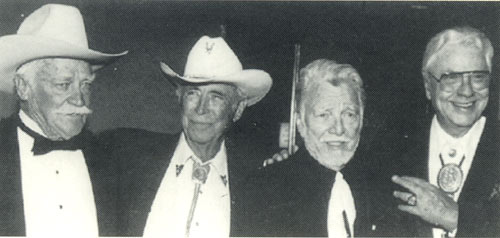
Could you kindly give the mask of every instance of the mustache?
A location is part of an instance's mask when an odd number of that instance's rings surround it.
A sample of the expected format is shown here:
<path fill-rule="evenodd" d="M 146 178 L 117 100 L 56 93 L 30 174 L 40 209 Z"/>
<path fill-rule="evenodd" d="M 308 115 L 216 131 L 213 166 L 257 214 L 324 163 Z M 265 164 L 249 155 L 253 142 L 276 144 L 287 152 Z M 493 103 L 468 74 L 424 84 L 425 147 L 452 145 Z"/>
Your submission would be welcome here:
<path fill-rule="evenodd" d="M 55 111 L 55 113 L 64 114 L 80 114 L 84 115 L 91 114 L 93 111 L 89 108 L 86 106 L 77 107 L 68 105 L 65 105 Z"/>

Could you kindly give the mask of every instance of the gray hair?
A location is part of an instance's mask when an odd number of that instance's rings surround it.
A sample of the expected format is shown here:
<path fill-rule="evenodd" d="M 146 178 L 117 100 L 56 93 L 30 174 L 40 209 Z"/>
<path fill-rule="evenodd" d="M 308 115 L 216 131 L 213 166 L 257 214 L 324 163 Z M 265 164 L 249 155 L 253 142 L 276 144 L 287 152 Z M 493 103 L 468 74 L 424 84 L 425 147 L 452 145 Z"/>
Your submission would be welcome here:
<path fill-rule="evenodd" d="M 16 70 L 15 77 L 19 77 L 23 78 L 31 83 L 33 83 L 33 81 L 41 70 L 47 68 L 52 62 L 52 58 L 42 58 L 44 59 L 39 59 L 30 61 L 22 65 Z"/>
<path fill-rule="evenodd" d="M 297 86 L 297 109 L 303 117 L 305 100 L 310 89 L 316 85 L 323 82 L 327 82 L 335 86 L 343 82 L 347 83 L 351 87 L 357 92 L 358 98 L 360 105 L 360 111 L 362 116 L 364 109 L 366 96 L 363 87 L 363 82 L 357 70 L 348 64 L 339 64 L 333 60 L 323 59 L 319 59 L 310 63 L 300 70 L 300 80 Z"/>
<path fill-rule="evenodd" d="M 447 29 L 439 33 L 432 38 L 427 45 L 423 58 L 422 67 L 422 72 L 428 71 L 431 66 L 435 61 L 439 55 L 447 46 L 451 45 L 467 47 L 471 48 L 475 48 L 481 51 L 486 61 L 488 67 L 490 71 L 492 66 L 493 48 L 491 42 L 484 33 L 477 29 L 470 27 L 455 27 L 453 28 Z"/>

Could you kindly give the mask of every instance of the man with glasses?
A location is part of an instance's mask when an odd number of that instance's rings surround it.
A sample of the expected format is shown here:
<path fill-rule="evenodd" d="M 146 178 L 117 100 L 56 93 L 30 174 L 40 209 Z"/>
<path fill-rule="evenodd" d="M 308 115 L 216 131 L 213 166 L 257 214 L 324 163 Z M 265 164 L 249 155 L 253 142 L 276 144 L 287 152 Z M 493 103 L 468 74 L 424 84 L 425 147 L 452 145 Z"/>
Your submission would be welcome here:
<path fill-rule="evenodd" d="M 431 122 L 426 123 L 426 127 L 410 139 L 412 147 L 403 158 L 402 163 L 406 169 L 397 172 L 403 176 L 393 176 L 392 181 L 401 187 L 392 194 L 402 202 L 398 207 L 396 224 L 394 235 L 405 236 L 447 237 L 452 236 L 477 236 L 482 234 L 481 228 L 485 220 L 483 211 L 488 210 L 488 200 L 498 172 L 498 141 L 494 116 L 487 118 L 484 113 L 489 99 L 493 51 L 492 44 L 485 34 L 476 29 L 468 27 L 458 27 L 442 31 L 431 39 L 424 54 L 422 71 L 426 95 L 431 102 L 435 112 Z"/>

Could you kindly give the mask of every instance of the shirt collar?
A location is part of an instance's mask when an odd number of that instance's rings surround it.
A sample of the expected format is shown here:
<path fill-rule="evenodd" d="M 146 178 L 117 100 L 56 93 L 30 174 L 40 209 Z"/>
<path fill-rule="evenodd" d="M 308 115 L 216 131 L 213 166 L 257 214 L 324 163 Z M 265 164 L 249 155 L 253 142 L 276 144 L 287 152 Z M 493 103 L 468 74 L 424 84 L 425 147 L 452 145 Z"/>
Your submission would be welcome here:
<path fill-rule="evenodd" d="M 19 112 L 18 114 L 21 121 L 23 123 L 29 128 L 35 132 L 45 137 L 47 137 L 39 126 L 37 122 L 36 122 L 27 115 L 23 110 L 19 110 Z"/>
<path fill-rule="evenodd" d="M 225 176 L 227 173 L 227 154 L 224 139 L 219 149 L 215 156 L 211 159 L 203 163 L 201 161 L 195 154 L 189 146 L 186 140 L 184 133 L 181 133 L 177 149 L 179 153 L 178 159 L 176 162 L 177 165 L 184 165 L 191 157 L 195 161 L 203 165 L 207 164 L 221 176 Z"/>
<path fill-rule="evenodd" d="M 440 146 L 437 148 L 444 148 L 448 146 L 454 146 L 460 148 L 467 148 L 473 141 L 481 136 L 485 123 L 486 119 L 483 115 L 479 120 L 477 120 L 474 124 L 468 131 L 466 134 L 461 137 L 457 138 L 450 135 L 443 129 L 437 119 L 437 116 L 435 115 L 432 120 L 431 129 L 431 134 L 437 135 L 437 144 Z"/>

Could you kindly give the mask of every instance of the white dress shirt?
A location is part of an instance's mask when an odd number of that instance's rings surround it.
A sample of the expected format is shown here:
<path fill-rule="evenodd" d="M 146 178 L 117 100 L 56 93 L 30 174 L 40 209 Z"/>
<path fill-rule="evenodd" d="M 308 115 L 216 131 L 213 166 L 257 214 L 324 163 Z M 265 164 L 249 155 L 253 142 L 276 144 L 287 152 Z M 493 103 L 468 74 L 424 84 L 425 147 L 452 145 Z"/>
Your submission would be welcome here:
<path fill-rule="evenodd" d="M 446 133 L 439 123 L 436 116 L 434 116 L 431 126 L 430 134 L 429 155 L 428 172 L 430 183 L 438 187 L 437 179 L 439 171 L 443 166 L 439 156 L 441 153 L 444 163 L 445 164 L 452 163 L 459 165 L 464 155 L 465 158 L 460 168 L 463 172 L 463 179 L 458 191 L 453 194 L 453 199 L 457 202 L 466 179 L 475 155 L 476 149 L 483 131 L 486 120 L 486 117 L 481 117 L 463 137 L 456 138 Z M 438 228 L 433 228 L 433 237 L 438 238 L 447 232 L 442 229 Z M 453 237 L 456 233 L 456 230 L 448 234 Z"/>
<path fill-rule="evenodd" d="M 153 202 L 146 224 L 144 233 L 144 237 L 185 237 L 188 217 L 192 204 L 195 187 L 195 183 L 192 178 L 193 164 L 197 162 L 203 165 L 209 164 L 210 169 L 206 183 L 201 185 L 201 193 L 199 194 L 189 232 L 189 237 L 229 237 L 230 227 L 230 203 L 229 188 L 227 172 L 227 157 L 224 141 L 215 157 L 205 163 L 201 163 L 187 143 L 184 134 L 181 134 L 178 144 Z"/>
<path fill-rule="evenodd" d="M 32 150 L 34 139 L 22 130 L 17 128 L 19 144 L 24 212 L 26 228 L 26 236 L 31 237 L 98 237 L 97 218 L 92 186 L 84 156 L 81 150 L 73 151 L 53 151 L 43 155 L 34 156 Z M 19 114 L 21 120 L 27 127 L 43 136 L 43 132 L 38 125 L 21 110 Z"/>
<path fill-rule="evenodd" d="M 351 238 L 354 234 L 354 224 L 356 217 L 356 211 L 354 202 L 350 187 L 346 181 L 345 181 L 341 172 L 336 172 L 335 181 L 333 185 L 329 202 L 328 215 L 328 237 L 346 237 L 350 234 Z M 305 221 L 308 222 L 315 222 L 313 221 Z M 350 228 L 347 231 L 347 226 Z"/>

